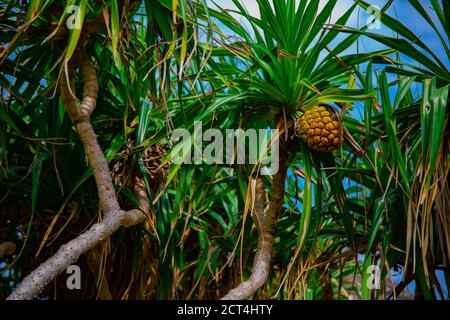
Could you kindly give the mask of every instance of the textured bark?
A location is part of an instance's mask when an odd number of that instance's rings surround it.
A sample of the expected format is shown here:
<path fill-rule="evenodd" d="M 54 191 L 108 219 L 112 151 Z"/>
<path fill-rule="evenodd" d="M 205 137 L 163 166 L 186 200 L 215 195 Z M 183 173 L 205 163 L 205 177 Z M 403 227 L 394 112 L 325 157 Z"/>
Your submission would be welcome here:
<path fill-rule="evenodd" d="M 85 152 L 89 161 L 89 163 L 92 168 L 97 186 L 100 206 L 106 215 L 115 211 L 120 210 L 120 208 L 116 195 L 108 165 L 103 152 L 98 143 L 95 133 L 91 124 L 89 121 L 82 121 L 75 124 L 78 133 L 83 143 Z"/>
<path fill-rule="evenodd" d="M 102 268 L 101 261 L 102 261 L 101 246 L 98 246 L 87 253 L 87 260 L 89 268 L 96 277 L 96 284 L 98 291 L 98 299 L 103 300 L 113 300 L 113 296 L 109 288 L 108 280 Z M 141 177 L 135 176 L 133 189 L 142 210 L 135 209 L 128 211 L 123 220 L 122 221 L 122 226 L 128 227 L 140 223 L 143 219 L 143 211 L 148 213 L 150 207 L 145 185 Z"/>
<path fill-rule="evenodd" d="M 92 168 L 98 190 L 100 206 L 106 213 L 120 210 L 108 165 L 103 152 L 97 140 L 97 137 L 90 121 L 90 116 L 95 109 L 98 92 L 98 84 L 95 70 L 93 65 L 88 56 L 83 54 L 81 64 L 81 72 L 84 83 L 83 94 L 83 99 L 79 107 L 76 99 L 72 95 L 75 91 L 73 81 L 75 73 L 73 63 L 68 66 L 70 89 L 65 76 L 61 77 L 60 88 L 63 101 L 67 111 L 73 121 L 78 134 L 83 144 L 86 155 Z"/>
<path fill-rule="evenodd" d="M 60 247 L 56 254 L 43 263 L 22 280 L 16 289 L 7 299 L 12 300 L 18 300 L 31 299 L 39 294 L 50 281 L 72 264 L 78 260 L 81 254 L 85 253 L 113 234 L 121 226 L 129 226 L 143 222 L 146 216 L 144 212 L 147 212 L 149 203 L 145 189 L 142 189 L 143 183 L 138 184 L 137 196 L 140 201 L 143 211 L 136 209 L 126 212 L 120 208 L 113 184 L 108 165 L 93 128 L 90 122 L 90 116 L 95 108 L 98 91 L 98 84 L 94 67 L 87 54 L 82 54 L 81 71 L 84 84 L 83 99 L 80 105 L 73 95 L 75 93 L 74 84 L 75 69 L 73 64 L 68 64 L 68 77 L 62 76 L 60 82 L 60 89 L 63 102 L 74 124 L 80 138 L 83 143 L 85 152 L 94 174 L 99 196 L 99 202 L 104 214 L 104 219 L 100 222 L 93 225 L 84 233 Z"/>
<path fill-rule="evenodd" d="M 239 284 L 236 288 L 230 290 L 221 300 L 241 300 L 246 299 L 264 285 L 268 277 L 270 269 L 270 265 L 273 252 L 274 234 L 278 213 L 281 209 L 283 204 L 285 187 L 285 182 L 287 170 L 287 149 L 286 142 L 282 134 L 280 134 L 279 141 L 279 170 L 273 177 L 271 190 L 272 194 L 269 206 L 265 215 L 263 214 L 264 185 L 258 178 L 256 189 L 256 196 L 255 203 L 256 217 L 255 222 L 259 231 L 258 244 L 258 248 L 254 258 L 254 262 L 251 274 L 248 280 Z M 284 120 L 280 120 L 279 126 L 284 123 Z"/>
<path fill-rule="evenodd" d="M 16 249 L 16 247 L 15 243 L 10 241 L 5 241 L 7 242 L 0 243 L 0 259 L 4 257 L 5 256 L 10 255 L 14 253 Z"/>
<path fill-rule="evenodd" d="M 94 224 L 85 232 L 76 238 L 61 246 L 54 256 L 51 257 L 34 270 L 20 283 L 16 289 L 6 300 L 28 300 L 34 298 L 43 290 L 45 286 L 70 265 L 76 262 L 81 255 L 94 247 L 113 233 L 120 227 L 122 218 L 126 213 L 123 211 L 109 213 L 102 222 Z"/>

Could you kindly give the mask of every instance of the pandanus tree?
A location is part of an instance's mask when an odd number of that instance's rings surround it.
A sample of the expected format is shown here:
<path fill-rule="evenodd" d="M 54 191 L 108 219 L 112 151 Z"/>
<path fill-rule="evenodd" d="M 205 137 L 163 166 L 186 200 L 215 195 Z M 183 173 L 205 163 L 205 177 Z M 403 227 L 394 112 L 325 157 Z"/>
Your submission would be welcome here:
<path fill-rule="evenodd" d="M 397 297 L 413 279 L 419 294 L 426 298 L 445 297 L 436 270 L 448 271 L 449 145 L 448 120 L 448 2 L 429 1 L 436 16 L 418 1 L 409 2 L 440 39 L 446 57 L 439 57 L 416 35 L 387 13 L 393 1 L 388 1 L 379 14 L 383 25 L 399 35 L 395 39 L 369 30 L 367 25 L 357 29 L 346 26 L 359 7 L 366 10 L 371 4 L 357 0 L 341 17 L 334 17 L 339 1 L 257 0 L 258 14 L 250 14 L 240 1 L 233 0 L 236 11 L 201 1 L 69 1 L 11 1 L 0 6 L 0 168 L 0 247 L 1 297 L 31 298 L 43 291 L 43 298 L 158 299 L 173 298 L 261 298 L 342 299 L 357 295 L 365 299 Z M 171 161 L 175 144 L 171 137 L 175 128 L 193 130 L 194 155 L 197 151 L 195 125 L 199 120 L 204 128 L 235 129 L 261 129 L 274 134 L 270 143 L 279 145 L 277 170 L 271 175 L 262 174 L 262 163 L 208 163 L 202 160 L 191 165 Z M 83 270 L 82 290 L 68 291 L 64 277 L 58 275 L 74 262 Z M 388 49 L 359 53 L 355 45 L 362 37 L 378 41 Z M 381 269 L 382 287 L 374 289 L 367 284 L 371 265 Z M 388 289 L 393 269 L 404 268 L 403 278 Z"/>
<path fill-rule="evenodd" d="M 247 261 L 243 248 L 248 248 L 245 233 L 252 233 L 245 226 L 247 214 L 251 211 L 259 238 L 249 278 L 228 293 L 225 298 L 245 298 L 264 284 L 269 272 L 270 260 L 276 266 L 264 291 L 258 296 L 274 297 L 330 298 L 350 295 L 357 274 L 361 275 L 359 294 L 366 299 L 373 297 L 396 297 L 415 278 L 417 296 L 434 297 L 433 288 L 437 289 L 441 298 L 446 296 L 434 271 L 441 269 L 445 271 L 448 231 L 446 227 L 448 192 L 437 193 L 437 188 L 448 189 L 448 146 L 444 129 L 448 113 L 447 57 L 442 61 L 411 31 L 385 13 L 393 3 L 389 1 L 380 11 L 381 22 L 398 34 L 400 38 L 391 38 L 368 31 L 368 24 L 358 30 L 343 27 L 355 7 L 331 24 L 330 16 L 337 2 L 330 1 L 319 11 L 320 3 L 303 1 L 297 3 L 258 1 L 259 17 L 251 16 L 238 1 L 234 1 L 237 11 L 208 9 L 209 16 L 218 20 L 233 36 L 220 35 L 217 48 L 213 48 L 207 74 L 216 97 L 203 112 L 192 114 L 199 119 L 207 119 L 210 112 L 215 112 L 211 122 L 227 127 L 254 127 L 265 126 L 281 129 L 280 139 L 288 137 L 280 151 L 280 158 L 287 173 L 279 172 L 272 180 L 269 204 L 264 214 L 261 203 L 264 182 L 252 178 L 251 170 L 242 166 L 235 167 L 241 199 L 242 224 L 233 252 L 240 246 L 242 260 Z M 330 142 L 328 134 L 309 132 L 314 121 L 328 123 L 323 119 L 330 103 L 341 108 L 345 137 L 343 148 L 332 154 L 315 151 Z M 441 25 L 436 26 L 428 11 L 416 0 L 410 4 L 438 34 L 445 52 L 449 51 L 444 7 L 436 1 L 431 3 Z M 369 53 L 342 55 L 363 34 L 390 47 L 385 50 Z M 371 266 L 380 268 L 385 287 L 380 290 L 372 290 L 368 284 Z M 353 106 L 350 102 L 364 100 L 362 120 L 356 119 L 346 112 Z M 403 278 L 394 290 L 388 288 L 392 271 L 404 267 Z M 414 92 L 412 84 L 425 79 L 422 92 Z M 345 31 L 351 35 L 334 43 L 338 35 L 335 31 Z M 390 63 L 380 75 L 374 72 L 374 65 L 383 66 Z M 367 9 L 369 4 L 358 1 L 354 4 Z M 400 54 L 415 60 L 406 64 Z M 353 276 L 353 282 L 344 283 L 346 275 Z M 422 128 L 422 133 L 412 134 L 412 128 Z M 398 77 L 391 83 L 387 81 L 390 74 Z M 294 137 L 296 132 L 305 139 L 305 143 Z M 279 228 L 273 228 L 275 213 Z M 362 264 L 356 257 L 358 253 L 363 254 Z M 288 130 L 295 122 L 298 130 Z M 285 192 L 284 199 L 279 196 L 278 190 Z M 276 214 L 271 208 L 281 208 Z M 270 249 L 274 241 L 276 250 Z M 281 207 L 282 200 L 287 207 Z"/>
<path fill-rule="evenodd" d="M 337 1 L 330 1 L 319 11 L 319 1 L 277 1 L 272 3 L 263 0 L 258 1 L 259 17 L 251 16 L 239 1 L 233 1 L 237 8 L 240 18 L 236 18 L 227 10 L 209 10 L 209 17 L 233 32 L 230 40 L 217 39 L 219 45 L 212 49 L 208 73 L 217 80 L 213 81 L 213 89 L 226 86 L 226 91 L 217 93 L 208 107 L 196 115 L 197 119 L 209 118 L 211 111 L 218 114 L 210 121 L 231 128 L 245 128 L 266 127 L 279 130 L 279 170 L 271 179 L 269 206 L 264 210 L 265 180 L 260 177 L 252 179 L 252 170 L 241 165 L 235 168 L 239 186 L 242 191 L 244 221 L 249 207 L 258 233 L 258 242 L 251 273 L 248 279 L 229 292 L 224 299 L 244 299 L 251 295 L 266 282 L 270 269 L 275 237 L 276 221 L 285 219 L 283 208 L 287 198 L 292 208 L 296 206 L 288 197 L 299 198 L 294 194 L 284 192 L 288 176 L 300 174 L 304 182 L 302 191 L 301 216 L 297 232 L 294 256 L 287 269 L 286 277 L 312 232 L 310 227 L 313 203 L 313 191 L 316 196 L 316 206 L 320 206 L 320 200 L 322 192 L 322 179 L 333 185 L 329 200 L 339 213 L 339 219 L 343 222 L 352 248 L 355 240 L 349 211 L 344 202 L 344 190 L 339 176 L 324 172 L 324 167 L 335 167 L 334 155 L 329 152 L 340 147 L 343 135 L 340 113 L 345 113 L 347 103 L 373 99 L 372 93 L 364 89 L 355 88 L 352 84 L 355 63 L 361 63 L 384 53 L 339 55 L 353 44 L 357 37 L 349 36 L 333 49 L 330 45 L 337 36 L 339 32 L 324 29 L 323 25 L 329 22 Z M 344 25 L 354 11 L 355 5 L 337 19 L 336 23 Z M 352 150 L 351 137 L 345 130 L 347 138 L 345 145 Z M 292 162 L 303 169 L 294 166 L 290 169 Z M 334 108 L 338 106 L 342 108 L 339 112 Z M 241 19 L 246 19 L 244 26 Z M 251 200 L 249 193 L 255 197 Z"/>
<path fill-rule="evenodd" d="M 156 164 L 162 156 L 163 146 L 145 146 L 145 140 L 164 118 L 164 105 L 171 92 L 170 83 L 173 66 L 176 62 L 181 76 L 183 62 L 192 51 L 192 26 L 188 32 L 188 15 L 194 9 L 183 1 L 173 8 L 171 3 L 155 1 L 141 5 L 127 1 L 91 2 L 82 0 L 69 2 L 53 1 L 10 2 L 1 6 L 2 44 L 0 55 L 2 98 L 2 192 L 8 195 L 9 202 L 30 202 L 30 212 L 24 212 L 20 206 L 9 206 L 2 214 L 2 237 L 15 237 L 15 231 L 25 240 L 19 253 L 11 263 L 14 267 L 28 255 L 42 256 L 43 248 L 56 241 L 56 247 L 69 240 L 56 252 L 44 254 L 44 262 L 25 278 L 9 298 L 14 299 L 27 299 L 37 296 L 49 282 L 86 252 L 86 263 L 94 276 L 91 283 L 97 286 L 99 298 L 106 299 L 123 294 L 128 281 L 138 281 L 133 291 L 125 290 L 127 297 L 142 297 L 152 291 L 147 278 L 155 279 L 150 268 L 141 273 L 133 271 L 139 263 L 150 265 L 154 244 L 149 240 L 154 223 L 148 197 L 161 183 L 161 168 Z M 114 255 L 118 253 L 117 265 L 130 269 L 128 280 L 124 277 L 112 287 L 108 285 L 104 256 L 110 252 L 109 236 L 121 226 L 129 227 L 142 223 L 140 227 L 127 235 L 122 231 Z M 135 257 L 133 265 L 123 264 L 121 250 L 130 251 L 129 257 Z M 9 272 L 8 278 L 26 275 L 31 270 L 19 268 Z M 69 224 L 73 228 L 72 218 L 80 228 L 70 235 L 63 232 Z M 98 194 L 98 204 L 90 194 L 96 191 L 89 184 L 94 180 Z M 140 241 L 131 251 L 120 243 Z M 43 207 L 47 207 L 53 214 L 41 216 Z M 27 246 L 36 235 L 40 244 Z M 92 219 L 99 221 L 85 231 Z M 93 209 L 99 211 L 98 215 L 87 212 Z M 115 171 L 114 185 L 110 170 Z M 90 250 L 101 242 L 103 247 Z M 85 166 L 85 155 L 89 165 Z"/>

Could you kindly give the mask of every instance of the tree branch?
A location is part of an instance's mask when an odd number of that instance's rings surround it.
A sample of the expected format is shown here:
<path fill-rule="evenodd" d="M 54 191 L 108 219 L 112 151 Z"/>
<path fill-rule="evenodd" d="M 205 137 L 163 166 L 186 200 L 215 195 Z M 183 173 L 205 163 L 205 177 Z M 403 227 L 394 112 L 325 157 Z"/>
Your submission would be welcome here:
<path fill-rule="evenodd" d="M 259 233 L 258 244 L 258 248 L 254 258 L 254 262 L 251 274 L 248 280 L 239 284 L 236 288 L 230 290 L 221 300 L 241 300 L 246 299 L 264 285 L 268 277 L 270 269 L 270 265 L 273 252 L 274 235 L 278 212 L 281 210 L 284 199 L 285 182 L 287 171 L 287 147 L 285 139 L 281 138 L 280 132 L 278 137 L 279 147 L 279 170 L 273 177 L 271 190 L 272 194 L 268 210 L 264 216 L 263 211 L 264 185 L 260 179 L 257 180 L 255 205 L 256 217 L 255 222 L 258 228 Z M 285 121 L 280 120 L 279 125 Z"/>
<path fill-rule="evenodd" d="M 41 292 L 47 284 L 70 265 L 77 261 L 81 255 L 94 247 L 111 235 L 121 226 L 130 226 L 144 221 L 149 207 L 149 202 L 143 183 L 138 178 L 135 187 L 143 212 L 136 209 L 126 212 L 120 208 L 113 184 L 108 165 L 90 121 L 90 116 L 95 108 L 98 91 L 97 79 L 94 67 L 87 55 L 83 52 L 81 66 L 81 72 L 84 83 L 83 100 L 79 106 L 73 94 L 75 70 L 72 64 L 68 64 L 69 68 L 67 78 L 63 76 L 60 81 L 60 89 L 63 102 L 75 126 L 77 132 L 84 146 L 85 152 L 93 171 L 98 191 L 100 205 L 104 214 L 104 219 L 100 222 L 93 225 L 84 233 L 60 247 L 56 254 L 43 263 L 22 280 L 16 289 L 7 299 L 14 300 L 31 299 Z"/>
<path fill-rule="evenodd" d="M 71 83 L 69 87 L 65 76 L 61 77 L 60 87 L 62 99 L 71 118 L 74 123 L 77 132 L 84 146 L 85 152 L 93 171 L 98 190 L 100 206 L 106 213 L 120 210 L 108 165 L 103 152 L 98 142 L 97 137 L 90 121 L 90 117 L 95 108 L 98 91 L 98 84 L 95 69 L 87 54 L 82 54 L 81 71 L 84 83 L 83 94 L 83 99 L 80 106 L 71 93 L 74 92 L 73 81 L 75 73 L 71 63 L 68 69 Z"/>

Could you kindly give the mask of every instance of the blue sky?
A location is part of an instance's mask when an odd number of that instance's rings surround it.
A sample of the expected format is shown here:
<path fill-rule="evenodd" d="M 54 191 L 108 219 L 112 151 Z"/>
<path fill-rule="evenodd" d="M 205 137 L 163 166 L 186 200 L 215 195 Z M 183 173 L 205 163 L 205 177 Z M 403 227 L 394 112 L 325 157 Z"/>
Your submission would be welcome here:
<path fill-rule="evenodd" d="M 437 56 L 441 57 L 448 67 L 450 63 L 446 56 L 443 47 L 434 31 L 414 9 L 407 0 L 395 0 L 388 10 L 388 14 L 402 22 L 407 27 L 411 30 L 433 50 Z M 362 9 L 355 11 L 349 21 L 347 26 L 355 27 L 364 25 L 371 14 Z M 349 9 L 354 2 L 353 0 L 339 0 L 334 9 L 331 23 L 333 22 Z M 378 50 L 385 47 L 369 39 L 366 38 L 359 41 L 361 51 L 369 51 Z M 256 0 L 241 0 L 240 2 L 244 5 L 250 14 L 259 18 L 258 6 Z M 225 9 L 236 10 L 236 6 L 234 5 L 232 0 L 218 0 L 214 2 Z M 438 21 L 436 16 L 431 8 L 429 0 L 420 1 L 428 12 L 434 21 Z M 381 28 L 373 31 L 377 33 L 392 36 L 396 35 L 385 26 L 381 26 Z M 386 4 L 387 0 L 365 0 L 370 4 L 381 8 Z M 233 14 L 237 19 L 241 21 L 243 25 L 248 25 L 244 19 L 240 19 L 238 14 Z M 321 0 L 321 8 L 325 4 L 325 0 Z M 208 0 L 207 3 L 212 5 L 212 0 Z"/>

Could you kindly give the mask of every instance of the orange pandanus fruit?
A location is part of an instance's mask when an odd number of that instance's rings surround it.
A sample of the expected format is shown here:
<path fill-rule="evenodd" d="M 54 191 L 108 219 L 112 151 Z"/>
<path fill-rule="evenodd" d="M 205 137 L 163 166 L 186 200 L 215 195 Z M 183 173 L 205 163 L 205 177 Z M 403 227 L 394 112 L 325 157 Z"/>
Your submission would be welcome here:
<path fill-rule="evenodd" d="M 315 106 L 304 113 L 297 121 L 297 133 L 303 141 L 305 141 L 309 147 L 315 150 L 323 152 L 330 152 L 340 147 L 343 140 L 343 129 L 342 124 L 335 110 L 331 107 L 319 106 Z"/>

